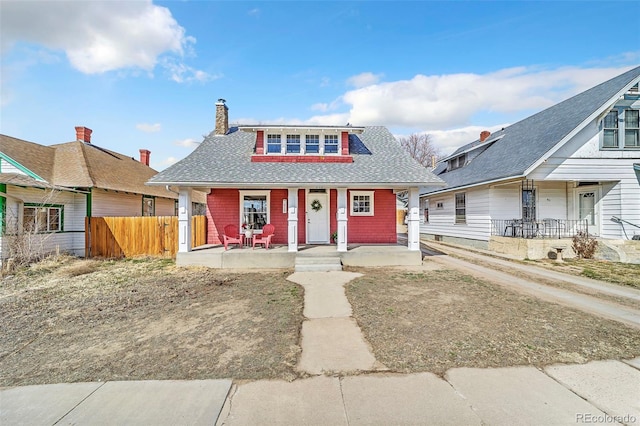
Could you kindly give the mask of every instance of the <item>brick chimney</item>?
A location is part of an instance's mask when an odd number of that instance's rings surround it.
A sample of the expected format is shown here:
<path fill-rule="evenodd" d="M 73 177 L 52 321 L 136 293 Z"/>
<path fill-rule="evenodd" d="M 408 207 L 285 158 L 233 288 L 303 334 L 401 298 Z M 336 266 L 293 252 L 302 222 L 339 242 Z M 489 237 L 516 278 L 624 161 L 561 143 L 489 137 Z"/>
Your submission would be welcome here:
<path fill-rule="evenodd" d="M 140 162 L 145 165 L 148 166 L 149 166 L 150 158 L 150 151 L 146 149 L 141 149 L 139 150 L 140 154 Z"/>
<path fill-rule="evenodd" d="M 491 134 L 492 133 L 486 130 L 485 130 L 480 133 L 480 142 L 484 142 Z"/>
<path fill-rule="evenodd" d="M 224 104 L 227 102 L 223 99 L 219 99 L 216 103 L 216 110 L 215 135 L 224 135 L 228 132 L 229 128 L 228 121 L 228 107 Z"/>
<path fill-rule="evenodd" d="M 81 126 L 77 126 L 75 127 L 76 133 L 76 140 L 79 141 L 86 143 L 91 143 L 91 138 L 92 130 L 86 127 Z"/>

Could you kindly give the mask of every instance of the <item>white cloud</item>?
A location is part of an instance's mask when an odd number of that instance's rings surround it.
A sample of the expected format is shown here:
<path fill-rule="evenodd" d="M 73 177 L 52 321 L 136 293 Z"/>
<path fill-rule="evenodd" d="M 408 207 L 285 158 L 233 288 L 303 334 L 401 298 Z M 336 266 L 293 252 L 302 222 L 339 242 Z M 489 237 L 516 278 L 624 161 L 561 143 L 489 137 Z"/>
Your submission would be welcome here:
<path fill-rule="evenodd" d="M 261 12 L 262 11 L 258 8 L 252 8 L 254 9 L 250 9 L 247 13 L 251 16 L 260 16 Z"/>
<path fill-rule="evenodd" d="M 501 70 L 486 74 L 415 75 L 412 79 L 370 85 L 346 92 L 339 100 L 350 107 L 347 121 L 359 125 L 380 125 L 429 129 L 444 129 L 471 125 L 475 115 L 484 112 L 504 114 L 543 109 L 625 71 L 628 67 L 582 69 L 575 67 L 566 67 L 553 70 L 521 67 Z"/>
<path fill-rule="evenodd" d="M 150 0 L 140 1 L 80 1 L 68 2 L 46 1 L 11 1 L 2 3 L 3 24 L 1 49 L 4 53 L 17 42 L 23 41 L 40 45 L 55 51 L 64 51 L 71 65 L 81 73 L 92 74 L 125 69 L 141 69 L 151 72 L 164 54 L 179 58 L 191 52 L 195 39 L 185 35 L 185 29 L 179 25 L 167 8 L 155 5 Z"/>
<path fill-rule="evenodd" d="M 423 132 L 431 135 L 433 144 L 441 151 L 443 155 L 448 155 L 461 146 L 478 139 L 482 131 L 487 130 L 493 133 L 509 125 L 507 124 L 499 124 L 501 125 L 487 126 L 471 126 L 447 130 L 435 130 Z"/>
<path fill-rule="evenodd" d="M 172 58 L 167 58 L 161 62 L 165 69 L 170 75 L 170 79 L 178 83 L 197 82 L 203 83 L 209 81 L 221 78 L 223 75 L 212 75 L 203 71 L 197 70 L 187 65 Z"/>
<path fill-rule="evenodd" d="M 136 124 L 136 129 L 146 133 L 150 133 L 159 132 L 161 129 L 161 124 L 159 123 L 152 124 L 146 123 L 138 123 L 140 124 Z"/>
<path fill-rule="evenodd" d="M 347 79 L 347 84 L 354 87 L 359 88 L 375 84 L 379 82 L 383 75 L 384 74 L 374 74 L 370 72 L 366 72 L 351 77 Z"/>
<path fill-rule="evenodd" d="M 193 148 L 197 146 L 200 142 L 196 141 L 197 140 L 190 138 L 185 139 L 179 140 L 174 142 L 174 145 L 186 148 Z"/>

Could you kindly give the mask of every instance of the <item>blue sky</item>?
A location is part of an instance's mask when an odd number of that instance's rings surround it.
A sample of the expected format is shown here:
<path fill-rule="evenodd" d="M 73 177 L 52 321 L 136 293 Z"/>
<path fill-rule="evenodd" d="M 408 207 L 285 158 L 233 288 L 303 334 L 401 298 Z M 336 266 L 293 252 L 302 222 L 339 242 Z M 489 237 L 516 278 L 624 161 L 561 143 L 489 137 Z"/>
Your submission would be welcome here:
<path fill-rule="evenodd" d="M 496 130 L 640 64 L 640 2 L 582 2 L 454 1 L 368 2 L 94 1 L 0 1 L 1 82 L 0 133 L 47 145 L 75 140 L 75 125 L 93 128 L 92 143 L 137 158 L 140 147 L 151 150 L 151 166 L 159 170 L 188 155 L 214 126 L 215 100 L 226 98 L 231 123 L 385 125 L 397 136 L 427 132 L 444 154 L 476 138 L 482 129 Z"/>

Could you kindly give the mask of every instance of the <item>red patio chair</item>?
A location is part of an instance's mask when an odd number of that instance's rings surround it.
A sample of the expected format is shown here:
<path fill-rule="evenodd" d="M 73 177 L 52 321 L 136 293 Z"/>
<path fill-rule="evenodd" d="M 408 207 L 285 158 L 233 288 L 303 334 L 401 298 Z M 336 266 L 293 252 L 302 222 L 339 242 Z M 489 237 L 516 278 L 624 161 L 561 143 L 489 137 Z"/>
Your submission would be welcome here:
<path fill-rule="evenodd" d="M 268 249 L 275 231 L 275 226 L 271 224 L 265 224 L 262 230 L 262 235 L 254 235 L 253 240 L 253 247 L 254 249 L 256 244 L 264 244 L 266 249 Z"/>
<path fill-rule="evenodd" d="M 238 244 L 241 249 L 244 243 L 244 234 L 239 233 L 239 228 L 235 225 L 231 224 L 225 226 L 224 229 L 223 241 L 225 250 L 228 250 L 228 244 Z"/>

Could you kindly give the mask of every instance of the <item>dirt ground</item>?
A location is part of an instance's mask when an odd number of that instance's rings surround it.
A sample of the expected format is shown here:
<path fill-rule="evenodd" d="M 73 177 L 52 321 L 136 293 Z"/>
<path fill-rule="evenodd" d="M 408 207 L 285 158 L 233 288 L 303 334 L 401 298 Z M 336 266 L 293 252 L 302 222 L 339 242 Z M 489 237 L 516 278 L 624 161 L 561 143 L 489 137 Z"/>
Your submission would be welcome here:
<path fill-rule="evenodd" d="M 197 268 L 176 268 L 172 260 L 152 259 L 105 261 L 64 258 L 42 262 L 16 275 L 4 277 L 0 283 L 0 386 L 89 381 L 156 379 L 195 379 L 218 378 L 251 379 L 279 378 L 289 380 L 298 377 L 294 368 L 300 353 L 299 340 L 302 321 L 303 288 L 285 279 L 292 271 L 244 273 Z M 620 359 L 640 356 L 640 331 L 619 324 L 512 292 L 452 270 L 374 269 L 357 270 L 365 275 L 345 286 L 356 318 L 379 361 L 397 373 L 428 371 L 440 374 L 450 368 L 549 364 L 559 362 L 578 362 L 606 358 Z"/>
<path fill-rule="evenodd" d="M 107 380 L 236 378 L 240 379 L 277 378 L 293 379 L 295 365 L 300 349 L 298 345 L 299 328 L 302 320 L 303 293 L 301 288 L 285 279 L 291 272 L 241 273 L 218 272 L 204 268 L 176 268 L 172 261 L 143 259 L 124 261 L 98 261 L 68 259 L 44 262 L 18 275 L 5 277 L 0 284 L 0 386 Z"/>
<path fill-rule="evenodd" d="M 363 271 L 366 275 L 347 284 L 347 295 L 353 307 L 354 316 L 372 347 L 376 358 L 386 366 L 397 372 L 413 372 L 428 371 L 438 374 L 455 367 L 495 367 L 519 365 L 541 366 L 556 363 L 580 363 L 598 359 L 620 359 L 640 356 L 640 331 L 613 321 L 603 319 L 575 310 L 516 293 L 457 271 L 443 269 L 423 272 L 411 272 L 392 269 L 378 269 L 374 273 Z"/>

